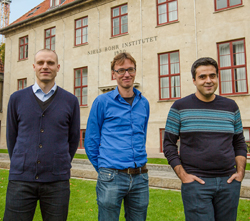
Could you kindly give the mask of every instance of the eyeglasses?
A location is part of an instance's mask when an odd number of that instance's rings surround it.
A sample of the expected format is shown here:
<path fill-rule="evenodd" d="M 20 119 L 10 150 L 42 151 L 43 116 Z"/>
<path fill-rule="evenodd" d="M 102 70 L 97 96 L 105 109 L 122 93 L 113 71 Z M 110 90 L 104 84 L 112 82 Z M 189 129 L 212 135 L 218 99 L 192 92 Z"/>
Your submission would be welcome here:
<path fill-rule="evenodd" d="M 120 75 L 124 75 L 126 72 L 127 70 L 130 75 L 135 73 L 136 69 L 136 68 L 131 67 L 127 69 L 121 68 L 117 70 L 113 70 L 116 72 Z"/>

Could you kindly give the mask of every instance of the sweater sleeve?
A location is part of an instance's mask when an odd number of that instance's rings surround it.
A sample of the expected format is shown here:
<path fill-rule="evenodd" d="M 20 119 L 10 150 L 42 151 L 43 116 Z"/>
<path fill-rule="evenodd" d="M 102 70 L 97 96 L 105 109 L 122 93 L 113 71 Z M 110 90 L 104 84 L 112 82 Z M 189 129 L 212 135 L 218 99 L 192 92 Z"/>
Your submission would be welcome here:
<path fill-rule="evenodd" d="M 233 145 L 235 153 L 235 156 L 242 156 L 246 157 L 247 155 L 247 149 L 243 133 L 243 131 L 241 117 L 239 109 L 235 112 L 234 135 L 233 138 Z"/>
<path fill-rule="evenodd" d="M 93 165 L 96 170 L 97 172 L 98 170 L 98 161 L 99 149 L 101 138 L 101 130 L 104 119 L 104 110 L 102 103 L 100 102 L 98 96 L 94 102 L 93 102 L 91 110 L 88 119 L 86 131 L 84 144 L 85 150 L 90 161 Z"/>
<path fill-rule="evenodd" d="M 79 104 L 77 98 L 75 98 L 74 107 L 73 105 L 73 110 L 69 127 L 69 136 L 68 140 L 69 144 L 69 152 L 71 157 L 71 161 L 72 161 L 76 151 L 77 151 L 78 146 L 80 137 L 80 111 Z"/>
<path fill-rule="evenodd" d="M 10 159 L 11 159 L 14 148 L 15 145 L 18 132 L 18 120 L 16 108 L 15 101 L 15 100 L 12 95 L 9 100 L 7 112 L 7 119 L 6 136 L 7 146 Z"/>
<path fill-rule="evenodd" d="M 177 144 L 176 144 L 179 138 L 180 124 L 180 118 L 179 111 L 176 109 L 172 107 L 169 112 L 165 128 L 164 144 L 163 142 L 164 149 L 163 150 L 164 154 L 172 168 L 173 168 L 176 166 L 181 164 L 181 162 L 178 153 L 178 148 Z"/>

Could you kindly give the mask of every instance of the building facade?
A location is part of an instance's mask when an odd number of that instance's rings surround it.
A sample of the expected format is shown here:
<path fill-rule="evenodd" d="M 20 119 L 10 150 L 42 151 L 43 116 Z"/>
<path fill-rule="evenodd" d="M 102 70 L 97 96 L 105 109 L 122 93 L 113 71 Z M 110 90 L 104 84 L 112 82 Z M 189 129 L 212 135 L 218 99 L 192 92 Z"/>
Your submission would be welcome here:
<path fill-rule="evenodd" d="M 193 62 L 198 58 L 208 56 L 217 60 L 219 64 L 219 86 L 216 93 L 235 100 L 240 108 L 246 140 L 250 141 L 250 97 L 249 93 L 250 49 L 250 2 L 246 0 L 214 0 L 204 1 L 196 0 L 190 1 L 178 0 L 65 0 L 46 0 L 6 28 L 1 29 L 0 33 L 6 36 L 6 45 L 3 107 L 1 123 L 1 146 L 6 146 L 5 138 L 7 105 L 10 95 L 15 91 L 35 83 L 35 74 L 32 67 L 34 55 L 37 51 L 43 48 L 49 48 L 57 52 L 61 68 L 56 79 L 57 85 L 69 91 L 78 97 L 81 113 L 81 137 L 78 148 L 83 148 L 86 125 L 92 102 L 99 95 L 115 88 L 117 83 L 112 78 L 110 67 L 113 57 L 120 52 L 130 52 L 137 62 L 137 68 L 135 85 L 150 102 L 150 115 L 146 147 L 148 153 L 157 157 L 162 157 L 162 144 L 164 129 L 168 112 L 174 101 L 195 92 L 196 88 L 193 84 L 190 70 Z"/>

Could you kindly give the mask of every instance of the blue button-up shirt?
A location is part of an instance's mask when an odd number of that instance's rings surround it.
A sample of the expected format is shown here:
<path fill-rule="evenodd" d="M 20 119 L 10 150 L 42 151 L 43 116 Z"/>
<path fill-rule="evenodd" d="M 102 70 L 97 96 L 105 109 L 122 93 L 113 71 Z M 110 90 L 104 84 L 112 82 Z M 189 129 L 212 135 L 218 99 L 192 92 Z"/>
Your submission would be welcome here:
<path fill-rule="evenodd" d="M 42 91 L 42 90 L 37 83 L 36 81 L 35 83 L 32 87 L 34 93 L 40 100 L 44 102 L 50 98 L 54 93 L 57 87 L 56 82 L 54 85 L 51 89 L 47 94 Z"/>
<path fill-rule="evenodd" d="M 147 126 L 149 117 L 149 104 L 147 100 L 139 91 L 134 88 L 135 97 L 131 107 L 121 96 L 117 87 L 115 90 L 98 96 L 93 103 L 89 116 L 86 130 L 84 146 L 89 159 L 97 171 L 102 167 L 107 168 L 122 169 L 140 167 L 144 165 L 147 161 L 147 157 L 145 145 L 146 141 Z"/>

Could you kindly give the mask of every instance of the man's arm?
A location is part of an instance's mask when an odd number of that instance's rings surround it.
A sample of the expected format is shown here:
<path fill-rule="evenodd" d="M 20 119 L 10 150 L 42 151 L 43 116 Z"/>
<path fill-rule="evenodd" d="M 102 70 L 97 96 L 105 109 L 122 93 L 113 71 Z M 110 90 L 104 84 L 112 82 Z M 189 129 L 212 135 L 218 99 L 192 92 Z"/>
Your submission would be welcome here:
<path fill-rule="evenodd" d="M 69 128 L 69 136 L 68 140 L 69 144 L 69 152 L 71 157 L 71 161 L 72 161 L 76 151 L 77 151 L 78 146 L 80 137 L 80 111 L 79 104 L 77 99 L 74 100 L 76 100 L 74 104 L 74 108 L 73 113 L 71 117 L 71 120 Z"/>
<path fill-rule="evenodd" d="M 92 107 L 89 116 L 86 129 L 84 145 L 86 153 L 90 161 L 93 165 L 96 170 L 97 172 L 98 170 L 98 160 L 99 150 L 101 135 L 101 130 L 104 119 L 104 115 L 103 108 L 101 104 L 98 100 L 98 98 L 93 102 Z"/>
<path fill-rule="evenodd" d="M 7 146 L 10 159 L 11 159 L 14 148 L 15 145 L 18 132 L 18 123 L 16 109 L 14 100 L 12 96 L 11 96 L 8 104 L 7 115 L 6 135 Z"/>
<path fill-rule="evenodd" d="M 236 165 L 237 172 L 230 177 L 227 182 L 230 183 L 235 179 L 236 180 L 240 182 L 243 180 L 245 173 L 246 161 L 246 157 L 242 156 L 237 156 L 235 157 Z"/>

